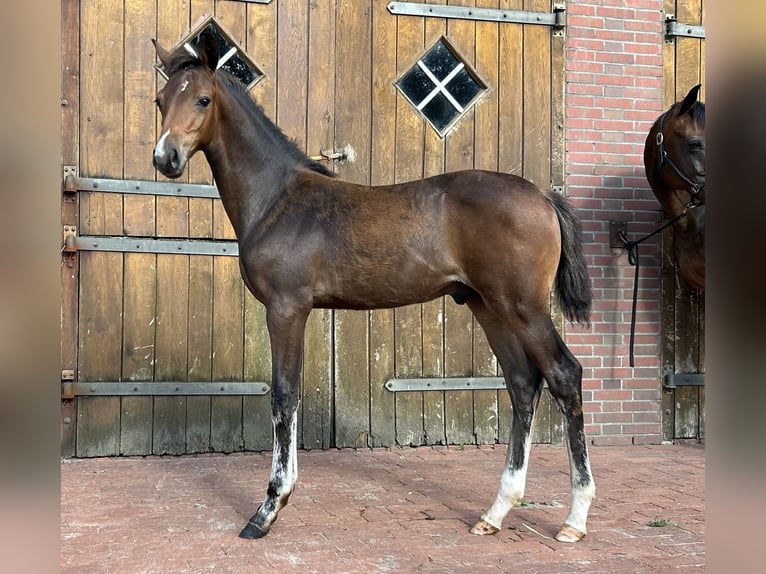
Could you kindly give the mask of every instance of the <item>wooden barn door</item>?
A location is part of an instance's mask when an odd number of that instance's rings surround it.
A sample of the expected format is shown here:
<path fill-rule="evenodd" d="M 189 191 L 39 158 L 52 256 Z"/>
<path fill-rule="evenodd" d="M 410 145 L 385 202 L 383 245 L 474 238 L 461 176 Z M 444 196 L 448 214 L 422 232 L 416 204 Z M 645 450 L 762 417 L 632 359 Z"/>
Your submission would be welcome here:
<path fill-rule="evenodd" d="M 337 166 L 341 178 L 361 183 L 390 184 L 468 168 L 496 170 L 524 175 L 545 189 L 563 184 L 562 94 L 563 90 L 563 37 L 550 26 L 500 22 L 510 19 L 509 9 L 553 14 L 549 0 L 502 2 L 495 0 L 464 0 L 420 3 L 355 2 L 339 3 L 336 20 L 335 101 L 335 149 L 347 151 L 350 158 Z M 335 442 L 336 446 L 452 444 L 480 444 L 508 441 L 511 414 L 509 398 L 500 380 L 498 367 L 482 331 L 467 308 L 446 297 L 425 304 L 367 313 L 335 311 Z M 444 40 L 488 88 L 484 95 L 443 137 L 420 114 L 394 83 L 440 40 Z M 534 438 L 536 442 L 562 442 L 561 419 L 546 390 L 537 415 Z"/>
<path fill-rule="evenodd" d="M 685 439 L 700 439 L 705 437 L 705 389 L 704 384 L 705 362 L 705 294 L 689 286 L 679 272 L 673 252 L 673 231 L 670 227 L 663 233 L 662 280 L 662 333 L 663 397 L 663 436 L 664 440 Z M 664 0 L 667 33 L 664 48 L 664 110 L 683 98 L 693 86 L 701 83 L 700 100 L 705 100 L 705 45 L 704 34 L 705 8 L 703 0 Z"/>
<path fill-rule="evenodd" d="M 255 61 L 265 76 L 250 91 L 273 120 L 309 154 L 332 161 L 342 178 L 379 185 L 472 167 L 520 173 L 545 189 L 563 184 L 563 37 L 556 27 L 449 16 L 397 15 L 381 0 L 355 0 L 350 2 L 189 0 L 153 3 L 127 3 L 120 0 L 84 0 L 63 5 L 63 165 L 62 222 L 65 247 L 62 256 L 62 451 L 65 456 L 169 454 L 271 449 L 270 354 L 262 306 L 245 291 L 239 274 L 235 242 L 203 156 L 196 156 L 179 182 L 167 182 L 152 169 L 151 153 L 160 125 L 153 98 L 164 80 L 157 74 L 151 37 L 170 48 L 211 15 Z M 420 306 L 373 312 L 314 310 L 307 326 L 299 433 L 302 448 L 491 443 L 507 441 L 511 414 L 508 396 L 498 383 L 499 370 L 480 329 L 466 308 L 443 298 Z M 425 122 L 393 83 L 442 37 L 486 84 L 487 92 L 443 137 Z M 451 8 L 497 16 L 499 8 L 553 14 L 550 0 L 448 2 Z M 546 391 L 541 401 L 533 439 L 538 442 L 562 442 L 561 419 Z M 416 390 L 404 390 L 401 382 L 414 380 Z M 419 386 L 435 384 L 437 390 L 419 390 Z"/>

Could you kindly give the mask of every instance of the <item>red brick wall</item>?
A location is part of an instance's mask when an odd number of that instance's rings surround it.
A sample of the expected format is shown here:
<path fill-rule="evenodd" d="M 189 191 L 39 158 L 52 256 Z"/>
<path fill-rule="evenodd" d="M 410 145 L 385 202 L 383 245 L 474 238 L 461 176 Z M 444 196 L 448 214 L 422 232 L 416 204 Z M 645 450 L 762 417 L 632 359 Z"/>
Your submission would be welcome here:
<path fill-rule="evenodd" d="M 594 310 L 590 328 L 567 325 L 567 342 L 584 366 L 583 387 L 586 431 L 594 444 L 656 443 L 661 441 L 660 362 L 660 244 L 659 235 L 642 244 L 635 347 L 635 368 L 629 367 L 629 344 L 634 268 L 628 264 L 626 252 L 609 248 L 609 220 L 627 221 L 628 236 L 634 240 L 657 228 L 662 213 L 645 179 L 642 158 L 644 140 L 652 123 L 662 111 L 662 0 L 568 0 L 567 4 L 565 112 L 566 116 L 565 161 L 567 195 L 573 200 L 583 218 L 584 238 L 594 293 Z"/>

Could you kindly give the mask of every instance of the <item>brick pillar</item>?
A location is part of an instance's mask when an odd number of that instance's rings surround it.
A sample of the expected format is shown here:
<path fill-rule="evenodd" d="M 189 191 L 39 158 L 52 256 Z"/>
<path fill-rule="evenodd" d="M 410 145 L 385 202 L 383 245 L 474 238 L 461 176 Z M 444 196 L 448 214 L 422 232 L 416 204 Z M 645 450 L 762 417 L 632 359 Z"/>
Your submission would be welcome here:
<path fill-rule="evenodd" d="M 662 113 L 663 17 L 661 0 L 567 0 L 565 99 L 566 132 L 565 173 L 567 193 L 579 210 L 583 221 L 585 246 L 594 292 L 594 311 L 590 329 L 567 325 L 567 341 L 584 366 L 583 390 L 586 416 L 586 429 L 594 444 L 656 443 L 661 441 L 660 320 L 660 274 L 661 248 L 659 236 L 641 245 L 641 266 L 635 348 L 635 368 L 629 367 L 629 340 L 634 270 L 628 263 L 625 251 L 609 247 L 609 220 L 627 220 L 628 236 L 633 240 L 657 228 L 662 212 L 645 179 L 642 157 L 644 141 L 653 121 Z"/>

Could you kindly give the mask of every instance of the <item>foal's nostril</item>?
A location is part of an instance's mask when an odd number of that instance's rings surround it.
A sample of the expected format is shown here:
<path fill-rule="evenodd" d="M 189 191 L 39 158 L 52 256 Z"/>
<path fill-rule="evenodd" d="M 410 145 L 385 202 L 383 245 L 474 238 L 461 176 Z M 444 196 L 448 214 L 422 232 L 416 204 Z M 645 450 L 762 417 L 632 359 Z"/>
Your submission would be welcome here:
<path fill-rule="evenodd" d="M 172 149 L 170 155 L 169 162 L 171 166 L 172 167 L 177 169 L 180 164 L 180 160 L 179 155 L 176 149 Z"/>

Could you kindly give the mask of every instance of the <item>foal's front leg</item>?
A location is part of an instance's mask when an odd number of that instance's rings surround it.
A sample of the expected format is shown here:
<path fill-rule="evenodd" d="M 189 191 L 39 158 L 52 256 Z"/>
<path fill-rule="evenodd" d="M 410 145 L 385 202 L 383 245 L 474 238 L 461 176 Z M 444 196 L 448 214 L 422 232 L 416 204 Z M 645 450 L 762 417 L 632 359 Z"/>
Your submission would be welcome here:
<path fill-rule="evenodd" d="M 297 461 L 297 412 L 300 395 L 300 377 L 303 349 L 304 330 L 309 311 L 298 311 L 282 312 L 267 308 L 267 318 L 272 350 L 272 385 L 271 394 L 273 437 L 273 453 L 271 473 L 266 498 L 240 534 L 241 538 L 253 539 L 265 536 L 276 519 L 279 510 L 285 506 L 295 486 L 298 474 Z"/>

